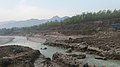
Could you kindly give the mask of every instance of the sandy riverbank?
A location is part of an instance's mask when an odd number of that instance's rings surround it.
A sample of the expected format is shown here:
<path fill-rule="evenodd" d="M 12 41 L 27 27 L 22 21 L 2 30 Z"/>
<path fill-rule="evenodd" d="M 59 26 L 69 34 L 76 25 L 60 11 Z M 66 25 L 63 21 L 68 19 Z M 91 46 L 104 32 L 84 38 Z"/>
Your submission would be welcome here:
<path fill-rule="evenodd" d="M 0 45 L 5 44 L 12 41 L 14 38 L 15 37 L 9 36 L 0 36 Z"/>
<path fill-rule="evenodd" d="M 44 35 L 41 35 L 37 36 L 28 37 L 26 38 L 30 41 L 41 43 L 42 41 L 42 43 L 46 41 L 46 40 L 53 41 L 51 42 L 58 40 L 66 40 L 70 38 L 70 37 L 74 39 L 78 38 L 79 37 L 87 37 L 82 35 L 76 36 L 66 36 L 64 35 L 60 36 L 54 35 L 50 35 L 42 36 Z"/>
<path fill-rule="evenodd" d="M 41 43 L 43 43 L 47 40 L 44 38 L 32 37 L 27 37 L 27 40 L 34 42 Z"/>

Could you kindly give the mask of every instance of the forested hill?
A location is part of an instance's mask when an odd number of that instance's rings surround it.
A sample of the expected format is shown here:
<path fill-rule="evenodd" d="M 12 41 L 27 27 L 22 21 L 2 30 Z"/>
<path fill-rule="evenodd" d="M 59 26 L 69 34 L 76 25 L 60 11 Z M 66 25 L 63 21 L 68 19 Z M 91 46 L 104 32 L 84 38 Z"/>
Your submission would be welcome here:
<path fill-rule="evenodd" d="M 66 19 L 65 20 L 60 22 L 58 21 L 53 21 L 41 24 L 36 26 L 28 27 L 20 28 L 4 29 L 5 32 L 5 30 L 9 30 L 9 34 L 19 32 L 29 33 L 32 32 L 36 33 L 39 32 L 58 31 L 65 34 L 89 34 L 97 33 L 97 31 L 102 30 L 107 30 L 111 28 L 112 28 L 112 24 L 120 24 L 120 10 L 113 10 L 115 11 L 107 10 L 102 10 L 104 11 L 94 12 L 83 12 L 82 14 L 74 16 L 70 18 Z M 1 30 L 2 32 L 3 30 L 3 29 Z M 8 35 L 8 31 L 7 32 Z"/>

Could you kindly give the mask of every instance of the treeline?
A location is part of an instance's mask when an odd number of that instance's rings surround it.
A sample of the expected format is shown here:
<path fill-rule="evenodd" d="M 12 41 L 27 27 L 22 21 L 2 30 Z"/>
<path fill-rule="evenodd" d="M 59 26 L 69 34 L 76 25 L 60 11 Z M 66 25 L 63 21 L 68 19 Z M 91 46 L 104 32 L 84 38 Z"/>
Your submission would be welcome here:
<path fill-rule="evenodd" d="M 7 34 L 12 33 L 17 31 L 18 32 L 30 32 L 28 33 L 33 32 L 38 32 L 48 30 L 58 30 L 56 31 L 62 30 L 66 31 L 70 30 L 70 32 L 72 32 L 76 30 L 78 31 L 79 30 L 81 32 L 85 30 L 90 31 L 95 31 L 94 29 L 98 26 L 94 24 L 90 24 L 89 22 L 98 21 L 109 20 L 113 19 L 117 19 L 119 20 L 111 21 L 109 25 L 113 23 L 113 22 L 116 23 L 120 23 L 120 10 L 112 10 L 114 11 L 109 10 L 105 10 L 101 11 L 101 10 L 98 12 L 85 12 L 87 13 L 83 12 L 82 14 L 78 15 L 68 18 L 63 21 L 57 22 L 59 21 L 52 21 L 45 23 L 35 26 L 29 27 L 18 28 L 6 29 L 5 28 L 0 30 L 0 35 L 1 33 L 3 34 Z M 105 26 L 105 23 L 107 22 L 105 22 L 101 25 L 104 25 L 101 27 Z"/>
<path fill-rule="evenodd" d="M 89 12 L 85 13 L 84 11 L 81 15 L 74 16 L 70 18 L 65 20 L 64 23 L 69 24 L 78 23 L 82 22 L 93 21 L 104 20 L 109 19 L 120 18 L 120 10 L 113 10 L 115 11 L 107 10 L 102 10 L 104 11 L 94 12 Z"/>
<path fill-rule="evenodd" d="M 105 20 L 110 19 L 114 19 L 118 18 L 119 20 L 120 16 L 120 10 L 112 10 L 114 11 L 108 10 L 102 10 L 104 11 L 94 12 L 85 12 L 87 13 L 83 12 L 81 15 L 77 15 L 70 18 L 66 19 L 65 20 L 60 22 L 56 21 L 53 21 L 49 22 L 39 25 L 39 27 L 43 27 L 52 26 L 56 26 L 64 24 L 73 24 L 85 22 L 94 21 Z"/>
<path fill-rule="evenodd" d="M 68 29 L 77 30 L 78 29 L 79 31 L 78 26 L 80 28 L 82 28 L 77 25 L 79 25 L 88 24 L 89 26 L 89 22 L 96 21 L 109 20 L 114 19 L 120 19 L 120 10 L 112 10 L 114 11 L 108 10 L 102 10 L 104 11 L 94 12 L 86 12 L 85 14 L 85 12 L 80 15 L 77 15 L 70 18 L 66 19 L 65 20 L 60 22 L 56 21 L 53 21 L 49 22 L 36 26 L 31 27 L 31 31 L 32 29 L 37 30 L 47 30 L 51 29 L 56 30 L 60 30 L 62 28 L 66 29 L 66 27 L 69 27 L 67 29 L 70 30 Z M 119 20 L 117 21 L 117 20 L 113 22 L 115 23 L 120 23 L 120 21 Z"/>

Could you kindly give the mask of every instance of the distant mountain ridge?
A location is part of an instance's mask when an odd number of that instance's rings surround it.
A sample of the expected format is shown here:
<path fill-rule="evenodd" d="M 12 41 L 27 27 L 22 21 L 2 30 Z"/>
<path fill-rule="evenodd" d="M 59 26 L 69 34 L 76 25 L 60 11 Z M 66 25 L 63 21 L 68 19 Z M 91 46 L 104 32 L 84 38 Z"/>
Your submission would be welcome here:
<path fill-rule="evenodd" d="M 43 20 L 35 19 L 30 19 L 22 21 L 11 21 L 1 22 L 0 27 L 1 28 L 6 28 L 19 27 L 27 27 L 37 25 L 44 23 L 46 23 L 48 21 L 62 21 L 68 18 L 68 16 L 63 17 L 55 16 L 49 19 L 41 19 Z"/>
<path fill-rule="evenodd" d="M 70 17 L 66 16 L 62 17 L 56 16 L 53 17 L 47 21 L 62 21 Z"/>

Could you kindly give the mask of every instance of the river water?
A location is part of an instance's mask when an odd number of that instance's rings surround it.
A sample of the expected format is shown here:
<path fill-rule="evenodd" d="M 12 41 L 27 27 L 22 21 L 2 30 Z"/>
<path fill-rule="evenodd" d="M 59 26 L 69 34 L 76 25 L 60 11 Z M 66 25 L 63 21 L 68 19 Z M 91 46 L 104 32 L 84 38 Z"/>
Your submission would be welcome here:
<path fill-rule="evenodd" d="M 53 58 L 52 57 L 52 55 L 56 52 L 58 52 L 65 53 L 65 49 L 57 48 L 59 47 L 54 47 L 43 45 L 41 44 L 43 43 L 38 43 L 29 41 L 25 38 L 27 37 L 19 36 L 15 36 L 15 39 L 13 41 L 6 44 L 0 46 L 11 45 L 16 45 L 27 46 L 32 48 L 36 50 L 40 50 L 41 53 L 47 57 Z M 81 59 L 84 61 L 89 63 L 98 65 L 98 67 L 106 66 L 107 67 L 120 67 L 120 60 L 102 60 L 94 59 L 94 55 L 91 55 L 87 54 L 87 57 L 85 59 Z M 47 50 L 41 50 L 41 48 L 44 48 L 47 47 Z M 72 52 L 75 53 L 81 53 L 79 52 Z M 44 38 L 43 41 L 45 41 Z"/>

